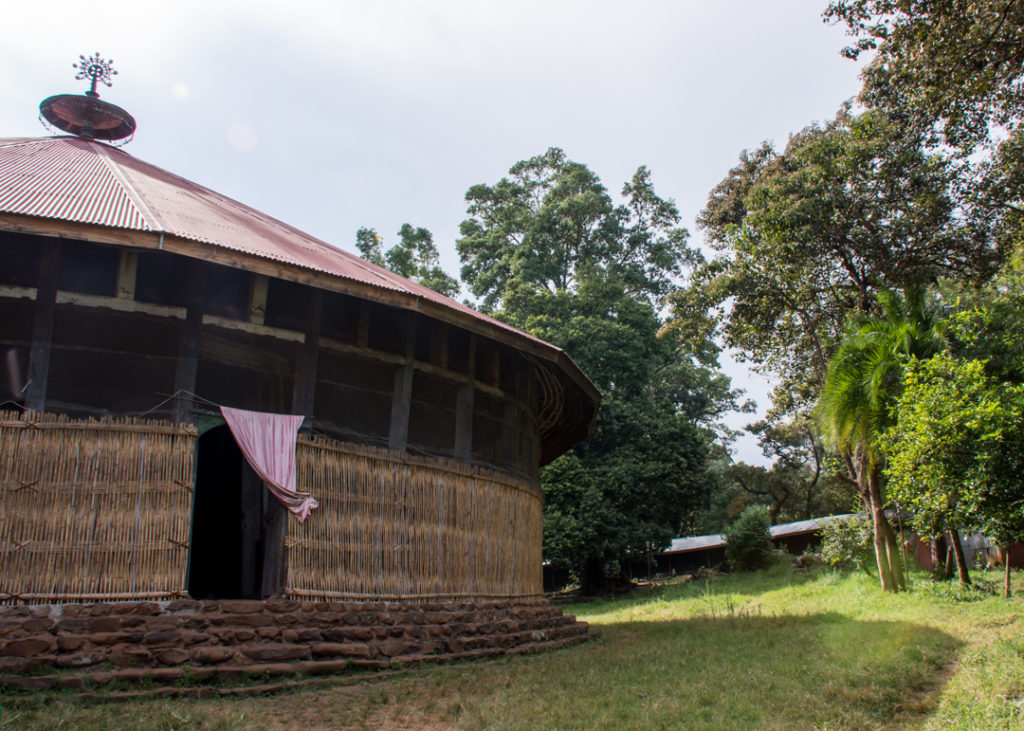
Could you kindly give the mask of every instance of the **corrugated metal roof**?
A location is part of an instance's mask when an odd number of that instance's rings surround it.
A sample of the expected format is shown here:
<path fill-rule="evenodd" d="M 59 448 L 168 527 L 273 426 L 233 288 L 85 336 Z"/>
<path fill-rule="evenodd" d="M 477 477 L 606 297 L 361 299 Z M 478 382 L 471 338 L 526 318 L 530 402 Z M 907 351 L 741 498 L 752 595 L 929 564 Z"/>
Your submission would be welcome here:
<path fill-rule="evenodd" d="M 769 532 L 773 538 L 810 533 L 813 533 L 821 529 L 826 524 L 838 520 L 847 520 L 856 516 L 853 514 L 844 514 L 840 515 L 826 516 L 815 519 L 776 525 L 770 527 Z"/>
<path fill-rule="evenodd" d="M 3 141 L 0 151 L 0 211 L 139 230 L 153 230 L 133 203 L 106 156 L 75 145 L 61 144 L 56 140 Z"/>
<path fill-rule="evenodd" d="M 769 531 L 772 538 L 817 532 L 824 525 L 835 520 L 847 520 L 856 516 L 854 514 L 837 515 L 821 517 L 816 519 L 781 524 L 769 527 Z M 724 534 L 714 534 L 714 535 L 674 538 L 669 548 L 662 553 L 679 553 L 696 550 L 716 548 L 726 546 L 726 538 Z"/>
<path fill-rule="evenodd" d="M 512 333 L 557 352 L 558 348 L 404 278 L 209 189 L 140 160 L 119 149 L 97 142 L 75 137 L 0 139 L 0 212 L 58 219 L 124 229 L 162 233 L 276 261 L 428 300 Z"/>
<path fill-rule="evenodd" d="M 404 295 L 410 308 L 419 309 L 424 301 L 455 312 L 468 329 L 474 322 L 496 337 L 495 329 L 508 334 L 512 343 L 544 358 L 572 393 L 564 399 L 556 394 L 551 403 L 561 412 L 557 422 L 542 430 L 542 460 L 546 462 L 586 436 L 592 426 L 601 395 L 593 384 L 561 349 L 327 243 L 249 207 L 103 143 L 70 136 L 0 139 L 0 212 L 125 230 L 167 235 L 322 274 L 381 290 L 380 300 L 391 302 L 386 293 Z"/>
<path fill-rule="evenodd" d="M 668 549 L 662 553 L 680 553 L 703 549 L 711 549 L 721 547 L 726 544 L 726 538 L 724 534 L 717 534 L 713 535 L 675 538 Z"/>

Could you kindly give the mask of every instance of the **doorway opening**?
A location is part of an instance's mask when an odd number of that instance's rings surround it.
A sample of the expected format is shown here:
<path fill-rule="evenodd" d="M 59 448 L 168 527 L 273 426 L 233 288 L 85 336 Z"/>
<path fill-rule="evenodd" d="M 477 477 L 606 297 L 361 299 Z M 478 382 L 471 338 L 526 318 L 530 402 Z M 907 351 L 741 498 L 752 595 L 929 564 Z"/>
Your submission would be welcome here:
<path fill-rule="evenodd" d="M 197 448 L 197 466 L 187 587 L 189 594 L 196 599 L 262 599 L 280 594 L 284 585 L 284 542 L 286 527 L 285 508 L 270 493 L 244 457 L 228 427 L 224 424 L 209 430 L 199 437 Z"/>

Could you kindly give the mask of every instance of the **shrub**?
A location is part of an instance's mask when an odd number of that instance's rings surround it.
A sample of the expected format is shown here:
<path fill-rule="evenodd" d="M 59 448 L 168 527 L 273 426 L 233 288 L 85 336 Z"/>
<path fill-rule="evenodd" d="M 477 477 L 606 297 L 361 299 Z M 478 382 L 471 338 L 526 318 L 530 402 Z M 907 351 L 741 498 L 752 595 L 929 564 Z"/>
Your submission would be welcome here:
<path fill-rule="evenodd" d="M 738 571 L 756 570 L 768 564 L 773 546 L 769 532 L 770 520 L 766 507 L 758 505 L 751 505 L 744 509 L 737 519 L 726 528 L 726 556 L 732 568 Z"/>
<path fill-rule="evenodd" d="M 868 573 L 874 557 L 872 522 L 863 516 L 854 516 L 849 518 L 828 521 L 821 527 L 822 539 L 821 553 L 825 563 L 835 568 L 855 567 Z"/>

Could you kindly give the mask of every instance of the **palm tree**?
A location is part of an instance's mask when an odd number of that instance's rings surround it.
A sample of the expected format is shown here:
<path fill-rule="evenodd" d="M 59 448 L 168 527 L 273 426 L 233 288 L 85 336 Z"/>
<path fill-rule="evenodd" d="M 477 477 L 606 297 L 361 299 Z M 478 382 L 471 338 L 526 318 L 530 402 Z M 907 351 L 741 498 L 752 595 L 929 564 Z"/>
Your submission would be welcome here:
<path fill-rule="evenodd" d="M 936 307 L 922 287 L 909 286 L 902 297 L 892 290 L 880 290 L 878 297 L 880 316 L 855 319 L 828 365 L 825 384 L 818 403 L 815 416 L 824 441 L 841 456 L 873 522 L 875 553 L 883 590 L 894 591 L 904 588 L 905 583 L 895 534 L 885 515 L 881 481 L 884 456 L 875 443 L 877 437 L 890 424 L 890 410 L 901 390 L 904 364 L 911 358 L 924 359 L 946 347 L 937 325 Z"/>

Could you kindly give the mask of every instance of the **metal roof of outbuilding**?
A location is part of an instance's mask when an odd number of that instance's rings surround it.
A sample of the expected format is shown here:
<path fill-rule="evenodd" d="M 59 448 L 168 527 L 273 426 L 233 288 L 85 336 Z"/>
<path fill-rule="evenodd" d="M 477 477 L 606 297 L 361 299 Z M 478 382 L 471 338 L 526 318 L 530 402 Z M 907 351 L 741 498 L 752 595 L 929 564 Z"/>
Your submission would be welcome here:
<path fill-rule="evenodd" d="M 814 519 L 770 526 L 769 531 L 772 538 L 778 538 L 795 535 L 799 535 L 818 532 L 825 524 L 838 520 L 848 520 L 857 516 L 854 513 L 821 517 Z M 710 535 L 675 538 L 667 549 L 662 553 L 681 553 L 698 550 L 718 548 L 726 545 L 726 537 L 723 533 Z"/>

